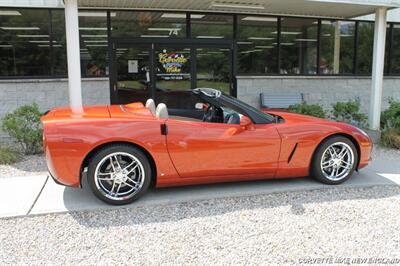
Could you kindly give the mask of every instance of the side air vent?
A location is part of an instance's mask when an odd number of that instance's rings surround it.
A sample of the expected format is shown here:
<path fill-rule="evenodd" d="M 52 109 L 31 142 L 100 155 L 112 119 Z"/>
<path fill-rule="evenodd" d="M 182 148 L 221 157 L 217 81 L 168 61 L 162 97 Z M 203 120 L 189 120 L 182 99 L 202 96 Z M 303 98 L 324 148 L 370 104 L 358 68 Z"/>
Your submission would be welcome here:
<path fill-rule="evenodd" d="M 297 148 L 298 144 L 299 143 L 296 143 L 293 149 L 288 158 L 288 162 L 289 164 Z"/>

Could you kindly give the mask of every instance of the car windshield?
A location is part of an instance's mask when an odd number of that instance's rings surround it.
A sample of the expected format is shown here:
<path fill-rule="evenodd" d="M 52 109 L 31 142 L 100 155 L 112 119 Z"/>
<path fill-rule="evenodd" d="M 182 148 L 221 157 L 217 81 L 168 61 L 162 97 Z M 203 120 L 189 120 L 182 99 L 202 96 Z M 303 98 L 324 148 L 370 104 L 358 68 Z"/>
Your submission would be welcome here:
<path fill-rule="evenodd" d="M 253 122 L 260 123 L 271 123 L 275 121 L 275 116 L 265 113 L 254 107 L 220 91 L 215 89 L 207 88 L 198 88 L 191 91 L 197 95 L 202 95 L 211 100 L 218 102 L 219 104 L 229 108 L 239 113 L 249 115 Z"/>
<path fill-rule="evenodd" d="M 267 113 L 265 113 L 258 109 L 242 101 L 237 99 L 237 98 L 231 96 L 224 93 L 223 92 L 223 96 L 228 98 L 232 101 L 237 102 L 242 106 L 245 108 L 250 110 L 254 112 L 259 114 L 259 116 L 263 117 L 269 121 L 271 122 L 276 120 L 275 119 L 274 116 L 271 115 Z"/>

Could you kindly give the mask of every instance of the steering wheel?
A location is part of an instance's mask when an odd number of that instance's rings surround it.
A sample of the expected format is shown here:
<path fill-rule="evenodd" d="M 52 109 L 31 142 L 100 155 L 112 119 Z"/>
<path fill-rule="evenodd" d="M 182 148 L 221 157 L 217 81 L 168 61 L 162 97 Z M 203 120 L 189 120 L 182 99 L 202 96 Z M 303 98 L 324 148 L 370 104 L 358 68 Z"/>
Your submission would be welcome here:
<path fill-rule="evenodd" d="M 217 111 L 217 108 L 215 106 L 211 105 L 209 105 L 203 116 L 203 117 L 202 121 L 205 122 L 212 122 L 214 119 L 214 117 Z"/>

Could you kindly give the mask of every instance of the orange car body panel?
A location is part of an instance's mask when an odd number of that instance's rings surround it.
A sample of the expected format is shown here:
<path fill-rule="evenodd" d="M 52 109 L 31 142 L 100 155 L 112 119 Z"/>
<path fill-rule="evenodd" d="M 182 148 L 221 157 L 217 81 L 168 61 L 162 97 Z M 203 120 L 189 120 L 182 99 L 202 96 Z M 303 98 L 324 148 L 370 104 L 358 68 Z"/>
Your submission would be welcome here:
<path fill-rule="evenodd" d="M 139 146 L 153 159 L 156 170 L 156 186 L 160 187 L 246 180 L 301 177 L 309 175 L 312 155 L 321 141 L 334 134 L 344 134 L 350 136 L 358 143 L 360 155 L 359 168 L 365 167 L 371 159 L 372 141 L 360 131 L 351 125 L 275 110 L 269 112 L 284 118 L 284 122 L 275 124 L 252 124 L 244 117 L 240 125 L 186 121 L 170 119 L 157 119 L 143 104 L 136 103 L 128 105 L 122 105 L 85 107 L 82 115 L 74 115 L 69 108 L 57 108 L 42 117 L 44 128 L 44 147 L 49 171 L 55 180 L 64 185 L 76 187 L 80 186 L 80 179 L 86 157 L 97 148 L 108 143 L 127 142 Z M 167 135 L 161 135 L 161 126 L 164 122 L 168 128 Z"/>

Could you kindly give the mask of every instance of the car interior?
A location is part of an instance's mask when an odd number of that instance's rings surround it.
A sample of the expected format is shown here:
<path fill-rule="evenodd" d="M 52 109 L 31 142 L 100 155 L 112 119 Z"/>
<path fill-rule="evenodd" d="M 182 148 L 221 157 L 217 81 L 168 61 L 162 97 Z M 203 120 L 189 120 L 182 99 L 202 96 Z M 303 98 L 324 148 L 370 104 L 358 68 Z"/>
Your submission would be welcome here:
<path fill-rule="evenodd" d="M 186 111 L 175 109 L 169 110 L 165 103 L 159 103 L 156 108 L 153 98 L 146 101 L 145 107 L 156 117 L 160 119 L 171 119 L 189 121 L 215 123 L 236 124 L 240 124 L 241 119 L 242 115 L 233 110 L 226 107 L 222 107 L 216 106 L 210 103 L 199 102 L 194 105 L 192 110 L 186 110 Z"/>

